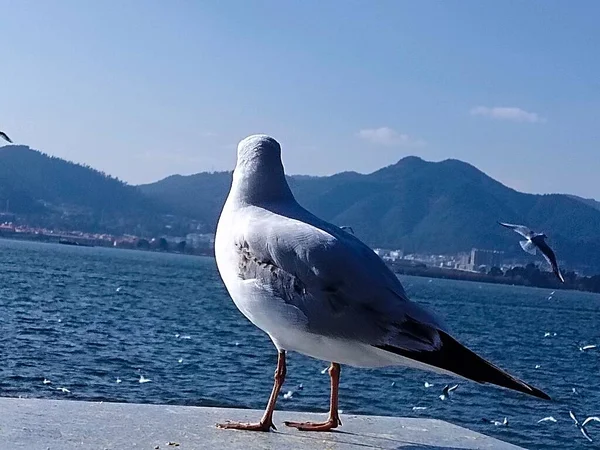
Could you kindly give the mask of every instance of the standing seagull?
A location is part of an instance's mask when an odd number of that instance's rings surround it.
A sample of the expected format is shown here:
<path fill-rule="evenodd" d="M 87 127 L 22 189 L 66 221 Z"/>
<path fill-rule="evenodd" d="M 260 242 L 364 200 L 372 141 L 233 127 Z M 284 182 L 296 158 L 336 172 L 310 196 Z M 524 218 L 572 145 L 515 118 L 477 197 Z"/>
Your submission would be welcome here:
<path fill-rule="evenodd" d="M 12 143 L 14 142 L 9 138 L 7 134 L 2 131 L 0 131 L 0 137 L 7 141 L 7 142 Z"/>
<path fill-rule="evenodd" d="M 482 383 L 488 382 L 549 400 L 546 394 L 499 369 L 456 341 L 436 317 L 421 306 L 409 300 L 399 280 L 373 251 L 353 235 L 316 217 L 297 203 L 286 181 L 279 143 L 269 136 L 255 135 L 242 140 L 238 147 L 232 185 L 218 223 L 215 244 L 216 262 L 223 281 L 236 306 L 250 321 L 269 335 L 279 353 L 274 384 L 265 412 L 258 423 L 221 423 L 218 427 L 262 431 L 273 429 L 273 414 L 276 401 L 286 375 L 286 351 L 295 351 L 314 358 L 331 362 L 329 369 L 331 388 L 329 417 L 325 422 L 284 422 L 288 426 L 302 430 L 325 431 L 341 425 L 338 408 L 340 364 L 362 367 L 407 366 L 455 374 Z"/>
<path fill-rule="evenodd" d="M 565 281 L 558 266 L 555 254 L 545 241 L 547 237 L 544 233 L 536 233 L 524 226 L 498 222 L 502 226 L 509 228 L 527 239 L 519 242 L 523 250 L 533 255 L 536 255 L 536 247 L 540 250 L 543 256 L 551 266 L 554 273 L 560 281 L 564 283 Z"/>

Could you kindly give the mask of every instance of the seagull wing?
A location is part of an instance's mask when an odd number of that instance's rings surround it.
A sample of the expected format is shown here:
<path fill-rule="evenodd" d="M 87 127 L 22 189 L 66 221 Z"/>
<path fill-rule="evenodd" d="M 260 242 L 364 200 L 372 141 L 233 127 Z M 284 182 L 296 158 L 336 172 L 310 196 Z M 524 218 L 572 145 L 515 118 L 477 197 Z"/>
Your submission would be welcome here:
<path fill-rule="evenodd" d="M 572 419 L 575 423 L 577 425 L 579 425 L 579 422 L 572 411 L 569 411 L 569 414 Z"/>
<path fill-rule="evenodd" d="M 588 434 L 586 429 L 582 427 L 579 427 L 580 430 L 583 435 L 588 441 L 593 442 L 592 438 Z"/>
<path fill-rule="evenodd" d="M 7 141 L 7 142 L 12 143 L 14 142 L 9 138 L 7 134 L 1 131 L 0 132 L 0 137 Z"/>
<path fill-rule="evenodd" d="M 441 322 L 425 309 L 408 299 L 399 280 L 373 251 L 352 235 L 303 211 L 295 211 L 296 217 L 289 211 L 283 214 L 260 208 L 252 208 L 247 217 L 241 216 L 235 239 L 238 250 L 238 275 L 244 280 L 255 280 L 259 287 L 276 294 L 283 302 L 282 308 L 288 317 L 294 316 L 294 321 L 306 331 L 319 335 L 348 339 L 377 347 L 389 346 L 415 352 L 438 350 L 442 345 L 439 330 L 445 329 Z"/>
<path fill-rule="evenodd" d="M 313 334 L 344 339 L 369 345 L 392 354 L 415 361 L 430 368 L 452 373 L 482 383 L 491 383 L 547 399 L 547 395 L 517 379 L 480 357 L 450 336 L 439 319 L 419 305 L 409 300 L 399 280 L 373 251 L 354 236 L 329 223 L 322 221 L 295 203 L 265 207 L 247 207 L 245 213 L 241 213 L 233 231 L 238 254 L 237 270 L 240 279 L 254 282 L 256 286 L 281 299 L 280 314 L 291 319 L 295 325 Z"/>
<path fill-rule="evenodd" d="M 553 251 L 547 244 L 542 236 L 535 236 L 532 241 L 540 250 L 542 254 L 546 260 L 551 266 L 553 272 L 562 283 L 566 282 L 565 281 L 561 273 L 557 262 L 556 257 Z"/>
<path fill-rule="evenodd" d="M 530 240 L 524 240 L 519 242 L 519 243 L 521 247 L 524 251 L 533 255 L 536 255 L 537 253 L 535 244 Z"/>
<path fill-rule="evenodd" d="M 586 418 L 582 424 L 582 427 L 584 427 L 589 423 L 592 421 L 595 421 L 600 422 L 600 418 L 596 417 L 597 416 L 594 416 Z"/>
<path fill-rule="evenodd" d="M 458 385 L 455 385 L 453 386 L 449 388 L 448 387 L 448 392 L 451 392 L 457 389 L 458 387 Z"/>
<path fill-rule="evenodd" d="M 501 225 L 507 228 L 509 228 L 526 238 L 531 238 L 534 234 L 532 230 L 525 226 L 499 222 L 497 222 Z"/>
<path fill-rule="evenodd" d="M 538 423 L 549 421 L 552 422 L 556 422 L 556 419 L 554 417 L 550 416 L 543 418 L 539 420 L 538 420 L 537 424 Z"/>

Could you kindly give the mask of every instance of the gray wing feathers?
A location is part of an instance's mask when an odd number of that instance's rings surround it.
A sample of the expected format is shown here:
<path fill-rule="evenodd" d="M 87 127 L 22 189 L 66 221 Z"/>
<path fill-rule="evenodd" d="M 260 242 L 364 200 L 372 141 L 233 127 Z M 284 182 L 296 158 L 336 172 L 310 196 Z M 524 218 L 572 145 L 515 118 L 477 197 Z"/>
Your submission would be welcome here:
<path fill-rule="evenodd" d="M 268 289 L 272 290 L 287 303 L 299 309 L 306 317 L 307 331 L 325 335 L 347 338 L 375 345 L 387 344 L 414 350 L 429 350 L 437 348 L 440 342 L 437 330 L 443 326 L 435 317 L 408 299 L 398 279 L 372 250 L 353 236 L 332 225 L 327 231 L 309 224 L 277 215 L 269 215 L 269 220 L 259 220 L 255 214 L 250 225 L 245 227 L 238 246 L 245 254 L 245 276 L 255 278 Z"/>
<path fill-rule="evenodd" d="M 531 255 L 536 255 L 537 253 L 535 244 L 531 241 L 529 240 L 525 240 L 519 242 L 522 249 L 528 253 L 533 254 Z"/>
<path fill-rule="evenodd" d="M 522 225 L 518 225 L 506 223 L 498 222 L 501 225 L 507 228 L 509 228 L 516 232 L 524 237 L 528 238 L 532 237 L 534 233 L 527 227 Z"/>

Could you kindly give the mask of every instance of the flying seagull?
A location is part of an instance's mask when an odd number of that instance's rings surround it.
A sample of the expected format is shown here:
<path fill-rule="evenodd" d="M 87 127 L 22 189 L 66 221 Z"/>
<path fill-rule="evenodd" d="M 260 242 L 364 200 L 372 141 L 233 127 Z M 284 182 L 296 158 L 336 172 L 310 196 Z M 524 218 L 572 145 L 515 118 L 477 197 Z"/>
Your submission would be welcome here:
<path fill-rule="evenodd" d="M 439 397 L 442 401 L 443 400 L 449 399 L 450 395 L 450 393 L 458 388 L 458 385 L 451 386 L 447 385 L 444 386 L 442 393 Z"/>
<path fill-rule="evenodd" d="M 507 417 L 504 417 L 503 421 L 493 420 L 485 418 L 482 419 L 482 421 L 488 423 L 492 424 L 496 426 L 508 426 L 508 421 Z"/>
<path fill-rule="evenodd" d="M 565 282 L 558 266 L 555 254 L 545 241 L 547 237 L 544 233 L 536 233 L 522 225 L 516 225 L 507 223 L 497 222 L 501 225 L 512 230 L 526 238 L 527 239 L 519 242 L 523 250 L 533 255 L 536 255 L 536 248 L 539 249 L 546 261 L 551 265 L 553 272 L 561 282 Z"/>
<path fill-rule="evenodd" d="M 592 438 L 589 435 L 585 427 L 589 422 L 594 421 L 600 422 L 600 418 L 596 417 L 595 416 L 586 418 L 583 422 L 584 423 L 580 423 L 572 411 L 569 411 L 569 414 L 572 419 L 577 427 L 581 432 L 585 438 L 591 442 L 593 442 Z"/>
<path fill-rule="evenodd" d="M 9 138 L 7 134 L 2 131 L 0 131 L 0 137 L 7 141 L 7 142 L 12 143 L 14 142 Z"/>
<path fill-rule="evenodd" d="M 326 431 L 341 425 L 338 408 L 338 393 L 341 364 L 362 367 L 407 366 L 458 375 L 482 383 L 491 383 L 549 400 L 545 393 L 510 375 L 479 356 L 455 340 L 441 321 L 423 307 L 409 300 L 400 281 L 374 252 L 353 235 L 313 215 L 297 203 L 287 183 L 281 158 L 281 147 L 274 138 L 255 134 L 239 142 L 232 185 L 218 222 L 215 245 L 217 267 L 226 287 L 236 306 L 251 322 L 269 335 L 278 352 L 273 388 L 264 414 L 258 423 L 227 422 L 217 425 L 222 428 L 267 431 L 274 427 L 273 416 L 276 401 L 286 375 L 286 351 L 295 351 L 317 359 L 331 362 L 328 370 L 331 384 L 329 419 L 321 423 L 307 422 L 284 422 L 288 426 L 303 430 Z"/>

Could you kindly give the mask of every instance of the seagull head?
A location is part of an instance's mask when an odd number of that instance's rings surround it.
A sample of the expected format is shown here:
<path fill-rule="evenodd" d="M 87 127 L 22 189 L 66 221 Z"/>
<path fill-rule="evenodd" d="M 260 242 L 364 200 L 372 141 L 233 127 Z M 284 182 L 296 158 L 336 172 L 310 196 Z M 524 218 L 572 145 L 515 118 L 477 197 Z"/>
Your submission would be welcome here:
<path fill-rule="evenodd" d="M 281 158 L 281 146 L 272 136 L 258 134 L 247 137 L 238 144 L 237 153 L 237 161 L 233 176 L 233 182 L 232 191 L 235 191 L 238 199 L 247 203 L 256 204 L 283 199 L 293 198 L 285 177 L 284 169 Z"/>
<path fill-rule="evenodd" d="M 236 169 L 241 165 L 246 165 L 258 162 L 269 162 L 281 164 L 281 148 L 279 143 L 271 136 L 260 134 L 248 136 L 238 144 L 237 151 L 237 162 Z"/>

